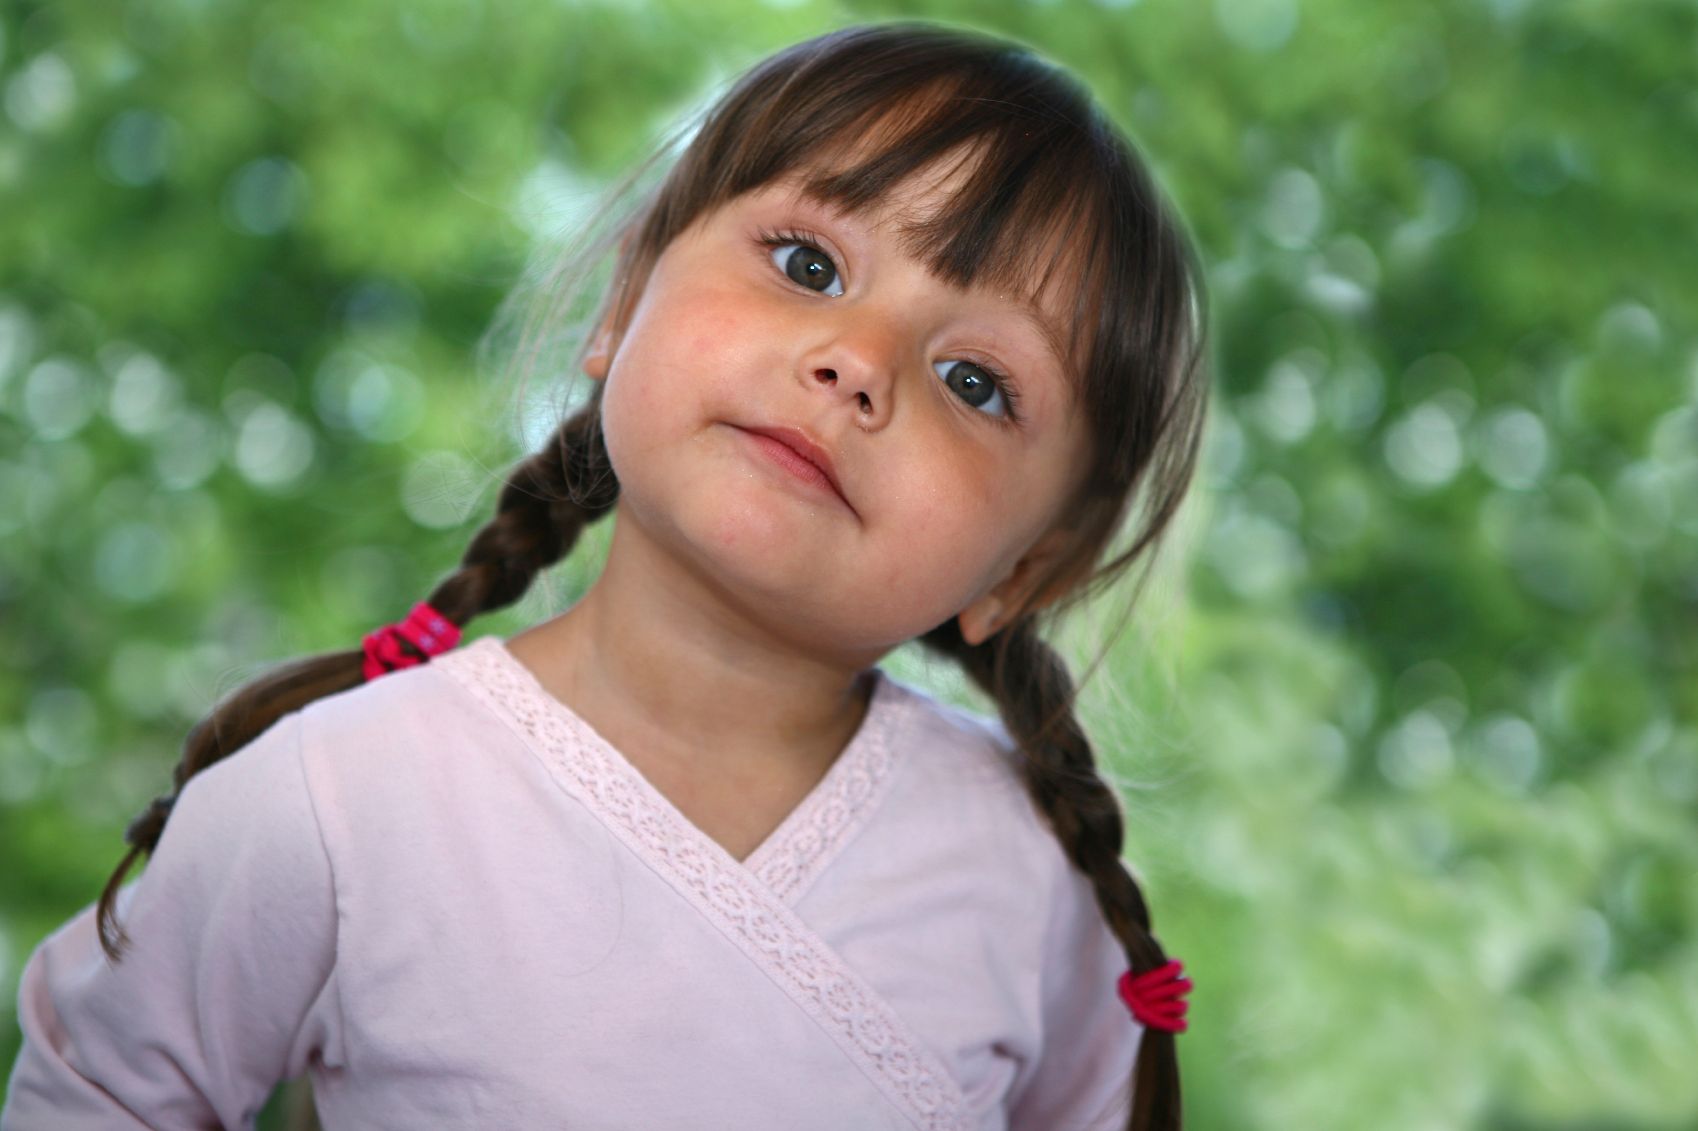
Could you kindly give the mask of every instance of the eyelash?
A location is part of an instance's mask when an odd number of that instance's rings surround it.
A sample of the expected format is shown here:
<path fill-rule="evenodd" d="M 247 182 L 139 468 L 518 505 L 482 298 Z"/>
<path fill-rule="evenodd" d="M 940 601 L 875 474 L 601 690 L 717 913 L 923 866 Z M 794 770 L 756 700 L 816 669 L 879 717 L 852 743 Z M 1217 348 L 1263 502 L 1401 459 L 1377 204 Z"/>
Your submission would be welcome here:
<path fill-rule="evenodd" d="M 1011 377 L 986 361 L 971 356 L 952 359 L 969 362 L 986 373 L 1003 398 L 1006 415 L 1001 417 L 973 410 L 976 415 L 984 416 L 1000 424 L 1011 426 L 1022 423 L 1023 417 L 1019 409 L 1019 397 Z M 830 253 L 825 250 L 823 238 L 805 229 L 784 229 L 772 231 L 763 228 L 758 233 L 757 242 L 769 251 L 776 247 L 791 244 L 803 244 L 830 258 Z"/>

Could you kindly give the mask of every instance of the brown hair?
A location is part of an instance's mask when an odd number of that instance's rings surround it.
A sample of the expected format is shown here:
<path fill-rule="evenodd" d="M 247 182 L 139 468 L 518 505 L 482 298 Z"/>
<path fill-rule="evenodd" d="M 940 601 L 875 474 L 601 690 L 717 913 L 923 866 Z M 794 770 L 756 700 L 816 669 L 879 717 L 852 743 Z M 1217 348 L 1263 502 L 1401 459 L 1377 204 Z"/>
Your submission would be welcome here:
<path fill-rule="evenodd" d="M 845 28 L 785 49 L 745 72 L 710 110 L 679 160 L 619 232 L 619 252 L 598 322 L 624 325 L 660 252 L 698 217 L 784 175 L 804 174 L 811 193 L 851 211 L 877 202 L 912 173 L 963 147 L 982 156 L 949 208 L 915 231 L 917 252 L 939 278 L 963 286 L 987 283 L 1026 289 L 1051 277 L 1067 251 L 1072 295 L 1071 377 L 1092 437 L 1085 477 L 1062 518 L 1072 540 L 1020 609 L 980 646 L 966 644 L 954 617 L 922 635 L 923 646 L 953 659 L 993 701 L 1021 753 L 1024 783 L 1070 860 L 1093 883 L 1103 915 L 1138 973 L 1167 962 L 1138 885 L 1121 859 L 1125 826 L 1118 796 L 1103 779 L 1074 711 L 1075 685 L 1061 657 L 1040 637 L 1038 619 L 1058 616 L 1143 559 L 1134 594 L 1141 594 L 1161 535 L 1186 494 L 1196 463 L 1205 416 L 1205 302 L 1195 250 L 1135 151 L 1076 80 L 1023 47 L 980 34 L 911 21 Z M 458 626 L 517 601 L 541 570 L 565 556 L 586 526 L 611 511 L 619 493 L 601 431 L 599 382 L 587 399 L 506 481 L 494 516 L 477 532 L 458 569 L 431 592 L 428 602 Z M 102 944 L 116 961 L 126 940 L 113 918 L 114 896 L 133 860 L 156 847 L 176 795 L 193 774 L 246 745 L 285 713 L 362 682 L 360 649 L 295 660 L 237 690 L 189 733 L 171 795 L 154 801 L 127 829 L 130 846 L 99 900 Z M 1132 1082 L 1131 1131 L 1179 1129 L 1181 1106 L 1174 1034 L 1153 1027 L 1144 1032 Z M 1136 510 L 1130 544 L 1110 555 L 1110 543 Z M 855 164 L 829 169 L 827 159 L 853 151 Z"/>

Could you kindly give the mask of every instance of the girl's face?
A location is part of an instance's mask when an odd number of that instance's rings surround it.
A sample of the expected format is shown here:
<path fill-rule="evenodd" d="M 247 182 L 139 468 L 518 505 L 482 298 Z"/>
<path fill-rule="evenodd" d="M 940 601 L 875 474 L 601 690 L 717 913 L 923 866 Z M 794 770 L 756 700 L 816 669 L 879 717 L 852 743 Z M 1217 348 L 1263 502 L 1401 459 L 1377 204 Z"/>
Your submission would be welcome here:
<path fill-rule="evenodd" d="M 605 332 L 585 362 L 586 374 L 603 380 L 603 430 L 621 488 L 617 534 L 639 538 L 683 565 L 685 574 L 778 633 L 862 665 L 959 613 L 968 640 L 982 639 L 1021 597 L 1064 533 L 1052 524 L 1085 470 L 1087 431 L 1071 401 L 1070 379 L 1051 340 L 1063 336 L 1058 294 L 1029 311 L 1016 295 L 953 290 L 902 251 L 893 219 L 937 209 L 966 169 L 945 177 L 925 170 L 868 215 L 842 214 L 796 194 L 791 179 L 764 186 L 699 219 L 659 256 L 623 333 Z M 793 429 L 826 453 L 839 490 L 803 470 L 753 430 Z"/>

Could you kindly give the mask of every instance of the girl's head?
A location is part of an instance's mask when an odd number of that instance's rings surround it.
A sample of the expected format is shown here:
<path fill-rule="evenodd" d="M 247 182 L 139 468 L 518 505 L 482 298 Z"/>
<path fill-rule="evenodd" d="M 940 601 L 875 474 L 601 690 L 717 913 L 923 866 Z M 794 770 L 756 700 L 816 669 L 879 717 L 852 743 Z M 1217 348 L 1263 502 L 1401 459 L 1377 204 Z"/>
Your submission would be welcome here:
<path fill-rule="evenodd" d="M 789 48 L 749 71 L 712 110 L 677 164 L 627 230 L 584 369 L 600 381 L 592 400 L 628 508 L 640 483 L 675 492 L 673 535 L 725 552 L 720 568 L 743 571 L 742 583 L 763 604 L 780 604 L 811 576 L 830 638 L 876 654 L 956 617 L 969 645 L 1046 603 L 1076 600 L 1143 552 L 1184 496 L 1202 424 L 1203 389 L 1195 379 L 1200 315 L 1193 253 L 1128 146 L 1074 80 L 1017 46 L 927 25 L 893 24 L 844 30 Z M 846 506 L 816 508 L 803 525 L 787 510 L 751 535 L 757 509 L 724 492 L 746 468 L 748 438 L 731 426 L 798 428 L 831 455 Z M 1098 564 L 1141 485 L 1147 500 L 1145 529 L 1118 559 Z M 705 479 L 682 472 L 706 466 L 725 473 Z M 818 575 L 822 555 L 836 564 L 829 578 Z"/>
<path fill-rule="evenodd" d="M 607 331 L 584 368 L 599 381 L 602 430 L 620 490 L 621 537 L 653 539 L 737 606 L 740 615 L 809 657 L 853 672 L 958 613 L 969 638 L 988 636 L 986 621 L 1026 578 L 1058 516 L 1078 489 L 1089 441 L 1056 340 L 1065 321 L 1059 302 L 1028 308 L 1012 291 L 956 290 L 902 251 L 896 211 L 945 210 L 957 199 L 947 182 L 903 190 L 857 214 L 837 214 L 786 178 L 755 188 L 696 218 L 664 246 L 626 320 Z M 807 485 L 770 459 L 753 429 L 794 429 L 807 437 L 836 482 Z"/>
<path fill-rule="evenodd" d="M 1203 298 L 1194 251 L 1132 149 L 1075 80 L 1013 43 L 932 25 L 896 23 L 844 29 L 779 52 L 744 74 L 709 113 L 668 175 L 620 230 L 613 279 L 579 363 L 596 384 L 586 403 L 510 475 L 493 516 L 428 602 L 459 626 L 519 599 L 539 572 L 568 552 L 585 526 L 618 507 L 648 535 L 702 566 L 762 617 L 783 609 L 797 638 L 867 662 L 911 637 L 955 660 L 993 700 L 1021 753 L 1025 784 L 1071 860 L 1090 880 L 1135 973 L 1164 964 L 1140 890 L 1122 862 L 1123 816 L 1073 712 L 1073 680 L 1038 632 L 1037 610 L 1057 614 L 1149 554 L 1189 487 L 1203 424 Z M 362 681 L 363 652 L 356 648 L 288 663 L 231 694 L 189 735 L 175 784 L 240 748 L 286 713 Z M 1152 1028 L 1142 1035 L 1129 1128 L 1180 1126 L 1174 1036 Z M 792 428 L 826 451 L 838 485 L 812 488 L 776 472 L 751 429 Z M 102 941 L 116 959 L 124 940 L 111 915 L 119 883 L 138 854 L 154 849 L 176 793 L 155 801 L 126 832 L 131 848 L 101 895 Z M 1128 546 L 1108 552 L 1135 509 L 1139 515 Z"/>

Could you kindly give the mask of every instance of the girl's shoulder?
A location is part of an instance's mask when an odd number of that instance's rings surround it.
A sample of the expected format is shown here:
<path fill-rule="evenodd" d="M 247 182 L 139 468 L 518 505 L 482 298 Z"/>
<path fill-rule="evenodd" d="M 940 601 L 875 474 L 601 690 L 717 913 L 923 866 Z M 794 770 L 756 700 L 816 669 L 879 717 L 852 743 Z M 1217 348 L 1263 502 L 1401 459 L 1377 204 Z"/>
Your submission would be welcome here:
<path fill-rule="evenodd" d="M 1052 887 L 1063 884 L 1071 866 L 1026 783 L 1024 765 L 1027 757 L 1000 718 L 944 698 L 935 690 L 883 673 L 887 684 L 899 701 L 904 723 L 896 728 L 902 748 L 898 757 L 906 787 L 929 798 L 934 811 L 948 813 L 952 825 L 967 834 L 982 834 L 984 855 L 1000 860 L 1019 859 L 1028 879 Z"/>
<path fill-rule="evenodd" d="M 397 806 L 435 810 L 480 799 L 492 802 L 513 776 L 489 771 L 523 764 L 526 749 L 506 718 L 475 691 L 462 648 L 311 702 L 300 709 L 300 755 L 309 786 L 322 803 L 365 810 Z"/>
<path fill-rule="evenodd" d="M 924 750 L 923 762 L 951 780 L 964 784 L 1019 786 L 1020 751 L 1000 718 L 946 699 L 940 691 L 880 669 L 880 695 L 895 723 L 891 728 L 899 744 Z"/>
<path fill-rule="evenodd" d="M 423 741 L 429 746 L 437 735 L 443 740 L 464 735 L 487 723 L 486 713 L 455 672 L 463 663 L 458 651 L 438 656 L 429 663 L 393 671 L 381 677 L 317 699 L 301 708 L 311 741 L 345 743 L 359 756 L 379 757 L 395 748 Z"/>
<path fill-rule="evenodd" d="M 1049 933 L 1073 939 L 1062 951 L 1086 938 L 1112 955 L 1110 963 L 1119 962 L 1119 951 L 1102 916 L 1092 881 L 1078 870 L 1027 782 L 1027 755 L 999 717 L 951 702 L 932 690 L 885 674 L 904 702 L 914 722 L 905 730 L 912 748 L 905 757 L 909 781 L 921 783 L 940 822 L 975 840 L 978 856 L 1026 887 L 1031 894 L 1028 907 L 1043 907 Z M 1111 789 L 1117 789 L 1111 773 L 1104 779 Z M 1099 766 L 1105 765 L 1098 749 Z"/>

